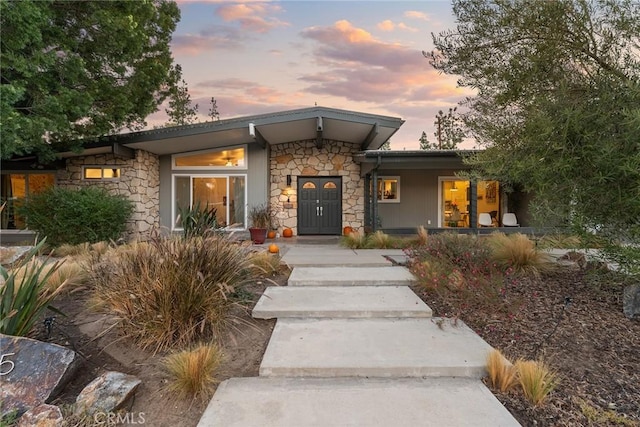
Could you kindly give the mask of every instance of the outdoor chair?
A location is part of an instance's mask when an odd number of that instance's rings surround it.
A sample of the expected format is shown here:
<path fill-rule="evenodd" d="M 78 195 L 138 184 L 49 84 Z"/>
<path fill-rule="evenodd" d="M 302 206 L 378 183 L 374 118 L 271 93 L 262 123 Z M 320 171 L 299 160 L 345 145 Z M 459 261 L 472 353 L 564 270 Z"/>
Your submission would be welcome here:
<path fill-rule="evenodd" d="M 504 213 L 502 221 L 502 225 L 505 227 L 518 227 L 520 226 L 514 213 Z"/>
<path fill-rule="evenodd" d="M 490 214 L 488 213 L 480 213 L 478 217 L 478 226 L 481 227 L 492 227 L 493 225 L 492 219 Z"/>

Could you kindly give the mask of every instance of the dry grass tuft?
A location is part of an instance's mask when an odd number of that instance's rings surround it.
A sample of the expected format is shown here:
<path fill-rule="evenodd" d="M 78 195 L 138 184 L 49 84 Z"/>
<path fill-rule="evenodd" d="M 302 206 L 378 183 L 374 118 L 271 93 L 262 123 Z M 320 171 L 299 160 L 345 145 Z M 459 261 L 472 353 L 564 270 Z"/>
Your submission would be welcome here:
<path fill-rule="evenodd" d="M 489 375 L 489 380 L 492 387 L 501 391 L 505 392 L 513 388 L 517 383 L 517 371 L 513 365 L 505 358 L 499 350 L 494 349 L 488 354 L 486 367 Z"/>
<path fill-rule="evenodd" d="M 248 246 L 232 242 L 223 236 L 213 234 L 206 237 L 197 237 L 186 239 L 176 236 L 156 239 L 148 243 L 139 243 L 111 251 L 105 256 L 95 258 L 90 267 L 90 276 L 95 288 L 95 300 L 102 300 L 108 311 L 121 319 L 122 333 L 134 340 L 144 349 L 149 348 L 159 351 L 176 346 L 188 346 L 198 341 L 217 339 L 229 321 L 230 310 L 234 302 L 228 297 L 248 279 L 254 277 L 250 267 Z"/>
<path fill-rule="evenodd" d="M 278 254 L 274 254 L 264 251 L 259 252 L 254 252 L 250 255 L 249 260 L 252 269 L 256 275 L 267 277 L 275 275 L 280 271 L 281 263 L 281 258 Z"/>
<path fill-rule="evenodd" d="M 389 235 L 379 230 L 369 236 L 366 243 L 367 247 L 379 249 L 386 249 L 394 247 L 394 241 Z"/>
<path fill-rule="evenodd" d="M 352 249 L 361 249 L 366 247 L 367 239 L 365 235 L 359 231 L 354 231 L 341 238 L 341 245 L 345 246 Z"/>
<path fill-rule="evenodd" d="M 552 261 L 549 255 L 538 250 L 533 242 L 526 236 L 520 233 L 509 235 L 502 233 L 492 233 L 488 240 L 488 242 L 492 250 L 492 259 L 499 265 L 506 268 L 512 268 L 517 274 L 531 274 L 537 277 L 542 273 L 552 271 L 555 265 Z"/>
<path fill-rule="evenodd" d="M 46 278 L 46 283 L 43 289 L 53 293 L 64 284 L 64 291 L 72 291 L 79 286 L 83 285 L 87 281 L 88 277 L 87 271 L 81 262 L 75 261 L 69 258 L 66 258 L 55 263 L 50 261 L 44 261 L 34 257 L 27 263 L 17 268 L 14 272 L 17 282 L 22 283 L 26 275 L 35 269 L 42 269 L 42 273 Z"/>
<path fill-rule="evenodd" d="M 428 237 L 428 233 L 427 229 L 423 226 L 422 225 L 417 228 L 417 238 L 416 243 L 421 246 L 426 245 Z"/>
<path fill-rule="evenodd" d="M 519 360 L 514 364 L 518 374 L 518 379 L 525 397 L 536 406 L 541 405 L 547 396 L 558 384 L 558 379 L 556 374 L 550 370 L 548 366 L 543 361 L 537 361 Z"/>
<path fill-rule="evenodd" d="M 201 344 L 191 350 L 184 350 L 168 356 L 164 358 L 163 365 L 170 375 L 171 379 L 168 385 L 168 389 L 175 392 L 184 397 L 196 397 L 204 400 L 209 398 L 213 391 L 214 387 L 219 381 L 217 377 L 217 373 L 223 361 L 223 354 L 220 348 L 214 344 Z"/>

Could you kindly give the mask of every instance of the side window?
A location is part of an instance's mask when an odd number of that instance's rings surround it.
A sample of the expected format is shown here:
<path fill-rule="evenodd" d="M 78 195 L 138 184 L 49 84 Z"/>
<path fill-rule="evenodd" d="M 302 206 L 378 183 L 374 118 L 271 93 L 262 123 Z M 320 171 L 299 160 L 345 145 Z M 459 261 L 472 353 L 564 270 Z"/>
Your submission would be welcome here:
<path fill-rule="evenodd" d="M 400 177 L 396 176 L 383 176 L 378 178 L 377 189 L 377 198 L 380 203 L 400 203 Z"/>

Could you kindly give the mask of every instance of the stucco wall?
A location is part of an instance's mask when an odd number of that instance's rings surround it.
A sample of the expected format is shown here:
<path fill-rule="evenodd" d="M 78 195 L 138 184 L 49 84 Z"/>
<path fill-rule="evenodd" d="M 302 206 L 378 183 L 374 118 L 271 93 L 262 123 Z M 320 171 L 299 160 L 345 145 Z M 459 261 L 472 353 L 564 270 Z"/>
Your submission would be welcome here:
<path fill-rule="evenodd" d="M 152 230 L 159 228 L 159 161 L 157 155 L 141 150 L 135 150 L 135 159 L 125 159 L 109 154 L 92 155 L 67 159 L 66 168 L 57 172 L 57 186 L 71 188 L 78 188 L 84 186 L 99 186 L 104 188 L 112 194 L 124 195 L 132 201 L 134 206 L 134 211 L 130 220 L 127 224 L 127 234 L 126 238 L 144 240 L 148 239 Z M 112 180 L 83 180 L 83 166 L 106 166 L 106 165 L 119 167 L 121 171 L 121 178 Z"/>
<path fill-rule="evenodd" d="M 362 228 L 364 221 L 364 179 L 360 177 L 360 165 L 354 162 L 353 155 L 360 150 L 359 144 L 336 142 L 325 142 L 323 148 L 318 149 L 314 140 L 272 145 L 270 159 L 270 199 L 272 206 L 276 207 L 280 228 L 289 227 L 297 234 L 297 196 L 296 192 L 298 176 L 342 176 L 342 227 L 349 226 L 357 229 Z M 288 196 L 283 193 L 286 188 L 286 175 L 292 175 L 291 193 L 289 197 L 291 204 L 290 208 L 284 207 Z"/>

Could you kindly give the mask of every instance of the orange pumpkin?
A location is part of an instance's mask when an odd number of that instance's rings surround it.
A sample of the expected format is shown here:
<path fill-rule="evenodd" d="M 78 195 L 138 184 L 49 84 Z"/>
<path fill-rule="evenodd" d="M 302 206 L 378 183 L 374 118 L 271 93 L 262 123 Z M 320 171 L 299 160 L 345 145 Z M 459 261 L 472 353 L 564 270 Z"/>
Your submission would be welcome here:
<path fill-rule="evenodd" d="M 293 232 L 292 229 L 288 228 L 285 228 L 283 231 L 283 237 L 288 238 L 293 236 Z"/>
<path fill-rule="evenodd" d="M 347 236 L 353 232 L 354 231 L 352 227 L 350 226 L 345 226 L 343 230 L 343 235 Z"/>
<path fill-rule="evenodd" d="M 274 253 L 274 254 L 279 252 L 279 247 L 275 244 L 271 244 L 268 249 L 270 253 Z"/>
<path fill-rule="evenodd" d="M 276 231 L 272 230 L 268 232 L 267 237 L 270 239 L 274 239 L 276 236 Z"/>

